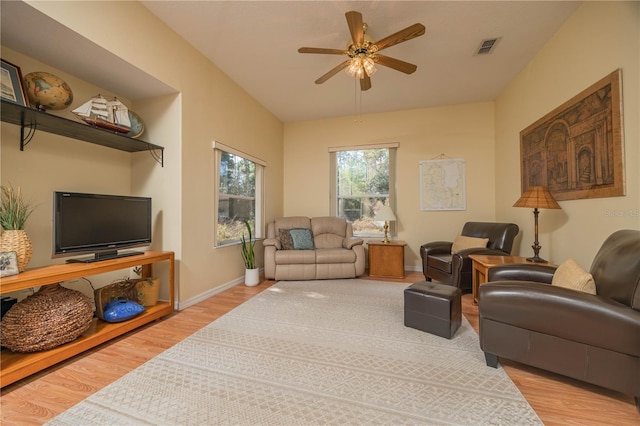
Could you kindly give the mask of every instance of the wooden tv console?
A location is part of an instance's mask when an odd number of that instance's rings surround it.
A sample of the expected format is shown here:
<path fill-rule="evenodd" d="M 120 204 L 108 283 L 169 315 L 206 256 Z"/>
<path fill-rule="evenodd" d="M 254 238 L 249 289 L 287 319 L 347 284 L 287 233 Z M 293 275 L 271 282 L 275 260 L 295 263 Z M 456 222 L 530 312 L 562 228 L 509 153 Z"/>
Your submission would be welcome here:
<path fill-rule="evenodd" d="M 85 264 L 78 263 L 59 264 L 25 271 L 17 275 L 0 278 L 0 294 L 36 287 L 55 284 L 74 279 L 137 266 L 143 266 L 143 276 L 152 276 L 152 264 L 165 261 L 169 262 L 169 301 L 161 301 L 152 307 L 147 307 L 145 312 L 130 320 L 118 323 L 108 323 L 94 318 L 89 329 L 76 340 L 46 351 L 27 353 L 12 352 L 6 349 L 0 352 L 0 386 L 4 387 L 8 385 L 121 335 L 174 312 L 174 287 L 175 257 L 173 252 L 155 251 L 148 251 L 143 254 Z"/>

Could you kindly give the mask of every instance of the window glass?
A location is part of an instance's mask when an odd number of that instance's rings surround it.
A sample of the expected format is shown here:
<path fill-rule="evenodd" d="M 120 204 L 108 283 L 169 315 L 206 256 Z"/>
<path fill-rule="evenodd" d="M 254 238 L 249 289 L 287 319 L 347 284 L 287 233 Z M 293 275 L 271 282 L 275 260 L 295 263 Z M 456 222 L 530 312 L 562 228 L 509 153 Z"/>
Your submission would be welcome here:
<path fill-rule="evenodd" d="M 375 221 L 375 213 L 385 204 L 391 205 L 393 210 L 393 166 L 395 154 L 395 148 L 384 148 L 336 151 L 332 157 L 332 166 L 335 170 L 335 198 L 332 202 L 335 214 L 353 223 L 354 235 L 372 237 L 384 235 L 384 222 Z"/>
<path fill-rule="evenodd" d="M 258 201 L 261 197 L 258 190 L 261 186 L 262 166 L 246 158 L 221 150 L 216 150 L 216 157 L 218 168 L 218 181 L 216 235 L 216 246 L 239 242 L 246 229 L 244 222 L 249 221 L 255 236 L 260 237 L 260 229 L 256 229 L 256 223 L 260 224 L 260 220 L 256 220 L 261 210 Z"/>

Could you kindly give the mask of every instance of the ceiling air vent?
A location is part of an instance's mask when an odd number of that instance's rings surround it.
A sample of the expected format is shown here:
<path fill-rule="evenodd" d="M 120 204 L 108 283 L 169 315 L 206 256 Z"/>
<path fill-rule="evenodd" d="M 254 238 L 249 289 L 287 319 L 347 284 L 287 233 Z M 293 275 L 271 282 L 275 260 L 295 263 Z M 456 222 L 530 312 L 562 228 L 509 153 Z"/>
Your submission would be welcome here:
<path fill-rule="evenodd" d="M 491 53 L 497 44 L 500 39 L 501 38 L 490 38 L 492 39 L 488 39 L 482 40 L 478 48 L 475 53 L 477 55 L 482 55 Z"/>

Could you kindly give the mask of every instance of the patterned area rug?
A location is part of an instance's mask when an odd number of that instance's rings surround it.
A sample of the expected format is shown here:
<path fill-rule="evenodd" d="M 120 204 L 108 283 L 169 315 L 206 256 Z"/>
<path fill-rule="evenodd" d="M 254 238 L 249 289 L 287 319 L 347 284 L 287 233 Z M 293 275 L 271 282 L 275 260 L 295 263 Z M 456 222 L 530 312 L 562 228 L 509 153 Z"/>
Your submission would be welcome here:
<path fill-rule="evenodd" d="M 241 305 L 196 333 L 50 421 L 50 425 L 126 425 L 130 424 L 189 425 L 233 424 L 238 425 L 333 425 L 416 424 L 439 425 L 538 425 L 543 424 L 502 368 L 494 369 L 486 366 L 476 333 L 463 317 L 461 329 L 449 340 L 403 326 L 403 290 L 407 284 L 358 280 L 331 280 L 327 281 L 280 282 Z"/>

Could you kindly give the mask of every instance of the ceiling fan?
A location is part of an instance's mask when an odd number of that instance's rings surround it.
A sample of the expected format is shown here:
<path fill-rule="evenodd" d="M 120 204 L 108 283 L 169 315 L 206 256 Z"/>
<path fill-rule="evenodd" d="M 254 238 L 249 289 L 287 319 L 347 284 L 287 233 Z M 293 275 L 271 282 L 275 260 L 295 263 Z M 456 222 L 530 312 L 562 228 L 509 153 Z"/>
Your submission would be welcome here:
<path fill-rule="evenodd" d="M 366 35 L 367 25 L 363 23 L 362 14 L 356 11 L 350 11 L 345 14 L 351 37 L 351 42 L 346 50 L 325 48 L 302 47 L 298 49 L 299 53 L 334 54 L 349 56 L 349 58 L 323 75 L 314 82 L 320 85 L 346 67 L 349 74 L 360 79 L 360 87 L 363 91 L 371 88 L 371 81 L 370 77 L 375 71 L 375 64 L 379 64 L 407 74 L 413 73 L 418 69 L 416 65 L 377 53 L 384 49 L 423 35 L 425 31 L 424 25 L 417 23 L 377 41 Z"/>

